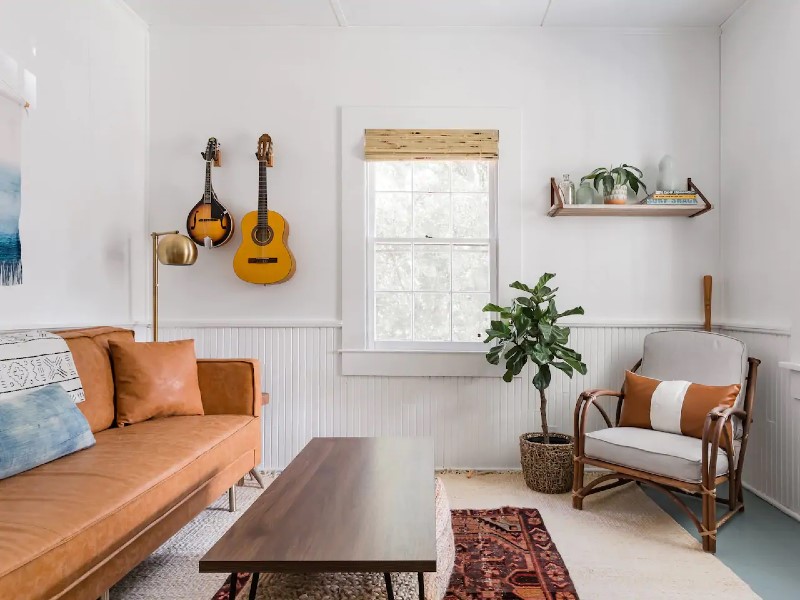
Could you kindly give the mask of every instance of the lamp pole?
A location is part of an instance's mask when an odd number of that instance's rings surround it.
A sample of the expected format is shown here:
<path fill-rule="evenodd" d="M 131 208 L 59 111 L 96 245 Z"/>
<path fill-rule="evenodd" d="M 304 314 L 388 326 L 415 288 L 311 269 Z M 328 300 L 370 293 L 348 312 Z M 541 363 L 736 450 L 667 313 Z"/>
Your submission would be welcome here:
<path fill-rule="evenodd" d="M 152 243 L 152 288 L 153 310 L 153 341 L 158 341 L 158 294 L 159 280 L 158 275 L 159 271 L 158 248 L 159 237 L 169 234 L 178 234 L 178 231 L 168 231 L 166 232 L 155 232 L 151 233 Z"/>

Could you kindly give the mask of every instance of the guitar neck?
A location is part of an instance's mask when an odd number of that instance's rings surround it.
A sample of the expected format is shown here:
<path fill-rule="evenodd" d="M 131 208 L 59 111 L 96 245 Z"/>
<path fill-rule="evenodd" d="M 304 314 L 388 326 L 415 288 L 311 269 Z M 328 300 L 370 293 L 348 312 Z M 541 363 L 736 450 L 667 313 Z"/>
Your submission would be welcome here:
<path fill-rule="evenodd" d="M 204 204 L 211 204 L 212 200 L 212 196 L 211 173 L 211 161 L 206 161 L 205 189 L 204 194 Z"/>
<path fill-rule="evenodd" d="M 268 221 L 268 208 L 267 185 L 267 173 L 266 169 L 267 165 L 265 161 L 259 161 L 259 181 L 258 204 L 258 226 L 261 228 L 266 228 Z"/>

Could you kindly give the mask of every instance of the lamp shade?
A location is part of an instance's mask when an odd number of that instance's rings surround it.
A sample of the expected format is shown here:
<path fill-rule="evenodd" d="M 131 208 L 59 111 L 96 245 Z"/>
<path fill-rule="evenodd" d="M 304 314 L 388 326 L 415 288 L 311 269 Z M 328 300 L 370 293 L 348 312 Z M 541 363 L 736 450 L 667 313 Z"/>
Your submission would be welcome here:
<path fill-rule="evenodd" d="M 181 234 L 173 233 L 164 235 L 158 242 L 157 254 L 159 262 L 164 265 L 175 266 L 187 266 L 192 265 L 196 262 L 198 254 L 197 248 L 194 242 L 189 238 Z"/>

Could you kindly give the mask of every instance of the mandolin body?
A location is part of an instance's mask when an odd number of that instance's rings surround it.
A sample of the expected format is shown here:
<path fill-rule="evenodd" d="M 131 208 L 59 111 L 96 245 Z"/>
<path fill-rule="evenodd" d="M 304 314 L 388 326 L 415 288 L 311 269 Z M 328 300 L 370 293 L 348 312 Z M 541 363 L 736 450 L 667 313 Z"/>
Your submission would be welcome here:
<path fill-rule="evenodd" d="M 259 211 L 251 211 L 244 216 L 241 223 L 242 241 L 234 257 L 233 263 L 234 271 L 239 278 L 249 283 L 266 285 L 280 283 L 291 278 L 295 271 L 295 260 L 287 244 L 289 229 L 288 223 L 278 212 L 267 211 L 267 227 L 259 227 L 258 219 Z"/>
<path fill-rule="evenodd" d="M 190 212 L 187 218 L 187 233 L 194 242 L 200 246 L 204 246 L 206 237 L 210 239 L 211 247 L 215 248 L 226 244 L 233 236 L 235 228 L 235 222 L 225 208 L 215 199 L 210 203 L 205 203 L 202 198 Z"/>

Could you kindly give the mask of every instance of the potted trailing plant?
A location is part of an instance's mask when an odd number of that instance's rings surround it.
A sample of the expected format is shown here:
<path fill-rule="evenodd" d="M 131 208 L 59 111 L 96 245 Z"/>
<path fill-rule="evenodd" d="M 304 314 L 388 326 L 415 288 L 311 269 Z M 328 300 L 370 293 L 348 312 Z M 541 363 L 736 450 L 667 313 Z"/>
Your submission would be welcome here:
<path fill-rule="evenodd" d="M 647 192 L 647 188 L 641 178 L 643 174 L 641 170 L 631 165 L 624 164 L 617 167 L 608 168 L 602 167 L 596 169 L 581 179 L 581 183 L 590 179 L 596 190 L 603 193 L 605 204 L 626 204 L 628 197 L 628 187 L 637 195 L 640 188 Z"/>
<path fill-rule="evenodd" d="M 556 276 L 545 272 L 533 288 L 519 282 L 512 283 L 509 287 L 526 293 L 514 299 L 508 308 L 488 303 L 482 311 L 498 313 L 500 319 L 491 321 L 484 343 L 494 343 L 486 356 L 488 362 L 497 365 L 504 359 L 506 370 L 502 379 L 508 383 L 530 362 L 535 372 L 532 382 L 539 394 L 542 432 L 524 433 L 520 438 L 521 464 L 526 483 L 532 490 L 548 493 L 562 493 L 571 489 L 573 476 L 573 436 L 550 432 L 547 417 L 547 400 L 545 392 L 551 383 L 552 369 L 557 369 L 572 377 L 574 372 L 585 374 L 587 370 L 580 354 L 568 347 L 570 328 L 556 324 L 564 316 L 585 314 L 581 306 L 561 312 L 557 309 L 555 299 L 557 288 L 550 288 L 547 283 Z"/>

